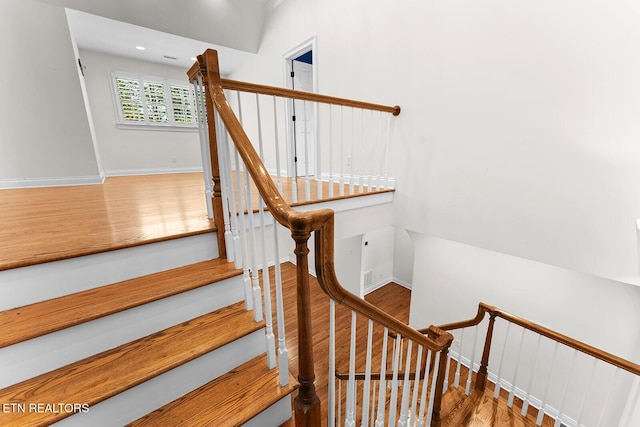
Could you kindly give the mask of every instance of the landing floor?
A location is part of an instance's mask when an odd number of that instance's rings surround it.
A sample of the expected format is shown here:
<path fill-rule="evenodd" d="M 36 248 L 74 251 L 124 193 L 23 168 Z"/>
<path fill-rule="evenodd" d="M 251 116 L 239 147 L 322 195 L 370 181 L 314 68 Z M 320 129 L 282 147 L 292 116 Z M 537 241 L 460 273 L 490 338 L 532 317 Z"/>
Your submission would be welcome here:
<path fill-rule="evenodd" d="M 201 173 L 183 174 L 111 177 L 100 185 L 14 189 L 0 190 L 0 270 L 57 260 L 152 242 L 165 239 L 169 236 L 178 237 L 212 231 L 215 225 L 207 217 L 206 204 L 203 192 L 204 185 Z"/>
<path fill-rule="evenodd" d="M 3 270 L 139 245 L 147 243 L 215 231 L 214 221 L 208 219 L 204 191 L 203 173 L 184 173 L 115 177 L 108 177 L 103 184 L 80 186 L 10 189 L 0 190 L 0 271 Z M 297 205 L 316 202 L 318 193 L 315 182 L 310 181 L 308 186 L 302 177 L 297 182 Z M 284 178 L 281 183 L 284 199 L 292 203 L 292 181 Z M 343 190 L 347 196 L 340 197 L 339 187 L 334 185 L 334 199 L 366 195 L 361 193 L 356 185 L 352 196 L 348 187 Z M 327 184 L 323 182 L 323 199 L 328 199 L 329 191 Z M 254 194 L 253 208 L 257 208 L 257 198 Z M 378 190 L 373 193 L 388 192 L 393 190 Z M 309 194 L 309 201 L 305 203 L 307 190 Z"/>

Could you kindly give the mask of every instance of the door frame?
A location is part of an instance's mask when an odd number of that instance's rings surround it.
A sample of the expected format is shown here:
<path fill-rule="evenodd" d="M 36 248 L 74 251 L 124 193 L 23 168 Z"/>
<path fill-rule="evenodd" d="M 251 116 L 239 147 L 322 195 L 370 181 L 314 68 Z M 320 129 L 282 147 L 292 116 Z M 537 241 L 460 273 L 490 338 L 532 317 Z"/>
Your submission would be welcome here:
<path fill-rule="evenodd" d="M 313 36 L 287 52 L 283 56 L 283 76 L 285 88 L 292 89 L 292 80 L 290 76 L 292 69 L 291 64 L 293 60 L 310 51 L 313 51 L 312 74 L 312 92 L 317 93 L 317 58 L 316 37 Z M 292 122 L 287 119 L 287 133 L 288 137 L 287 150 L 287 172 L 288 176 L 296 178 L 297 176 L 296 166 L 294 161 L 295 145 L 295 137 Z M 318 145 L 316 139 L 314 150 L 318 151 Z M 317 109 L 315 120 L 317 124 Z M 288 105 L 287 108 L 293 108 Z"/>

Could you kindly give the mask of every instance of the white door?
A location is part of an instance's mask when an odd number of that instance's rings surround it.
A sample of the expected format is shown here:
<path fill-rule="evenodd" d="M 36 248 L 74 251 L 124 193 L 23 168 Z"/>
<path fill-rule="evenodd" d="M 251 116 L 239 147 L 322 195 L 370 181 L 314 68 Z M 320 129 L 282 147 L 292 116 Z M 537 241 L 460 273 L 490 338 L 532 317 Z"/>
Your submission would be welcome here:
<path fill-rule="evenodd" d="M 295 100 L 293 108 L 293 116 L 295 116 L 293 126 L 295 130 L 294 135 L 293 158 L 296 176 L 310 176 L 315 174 L 315 158 L 316 150 L 315 137 L 316 133 L 315 126 L 315 107 L 314 103 L 307 101 Z M 307 63 L 295 60 L 291 60 L 292 76 L 292 87 L 296 90 L 308 92 L 313 92 L 313 68 L 312 64 Z"/>

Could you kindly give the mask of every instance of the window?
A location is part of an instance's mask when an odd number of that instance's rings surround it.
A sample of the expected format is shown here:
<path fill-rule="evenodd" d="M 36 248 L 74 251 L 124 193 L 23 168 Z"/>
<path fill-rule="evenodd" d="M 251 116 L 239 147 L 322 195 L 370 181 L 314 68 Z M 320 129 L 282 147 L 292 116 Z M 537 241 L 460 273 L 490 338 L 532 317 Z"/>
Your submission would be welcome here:
<path fill-rule="evenodd" d="M 115 105 L 118 125 L 127 128 L 165 128 L 191 130 L 195 130 L 197 123 L 194 90 L 192 86 L 187 83 L 171 81 L 158 77 L 148 76 L 119 72 L 114 72 L 111 79 L 113 84 Z"/>

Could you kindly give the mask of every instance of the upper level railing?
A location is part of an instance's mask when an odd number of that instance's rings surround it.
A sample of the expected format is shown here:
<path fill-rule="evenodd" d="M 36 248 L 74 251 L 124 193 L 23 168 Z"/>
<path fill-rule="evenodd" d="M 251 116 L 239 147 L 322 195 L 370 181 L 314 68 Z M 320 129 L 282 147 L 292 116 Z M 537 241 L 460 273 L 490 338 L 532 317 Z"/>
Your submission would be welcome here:
<path fill-rule="evenodd" d="M 235 240 L 233 228 L 237 227 L 240 243 L 229 250 L 223 237 L 219 242 L 227 256 L 245 268 L 246 304 L 253 307 L 256 318 L 263 318 L 262 305 L 267 323 L 267 350 L 270 366 L 275 366 L 275 342 L 271 318 L 271 285 L 267 268 L 270 262 L 275 262 L 278 357 L 280 373 L 287 372 L 286 355 L 288 349 L 280 347 L 284 340 L 281 291 L 278 281 L 279 270 L 278 227 L 286 228 L 294 241 L 297 273 L 298 370 L 299 392 L 294 401 L 296 425 L 320 427 L 321 404 L 316 393 L 309 282 L 309 240 L 313 233 L 315 241 L 315 269 L 321 288 L 330 297 L 332 308 L 336 302 L 352 310 L 351 343 L 349 352 L 350 372 L 356 373 L 356 318 L 366 318 L 367 348 L 363 353 L 369 373 L 376 357 L 380 357 L 381 368 L 386 370 L 387 344 L 391 333 L 409 343 L 408 352 L 415 351 L 415 357 L 406 357 L 407 363 L 415 362 L 415 369 L 424 365 L 425 360 L 433 361 L 435 374 L 431 382 L 423 381 L 418 404 L 418 388 L 413 393 L 416 403 L 409 408 L 405 403 L 397 415 L 395 402 L 385 409 L 387 398 L 383 396 L 378 402 L 376 426 L 396 417 L 403 423 L 408 421 L 439 426 L 444 366 L 452 339 L 450 334 L 432 326 L 424 335 L 345 290 L 336 277 L 334 266 L 334 212 L 328 208 L 304 212 L 294 209 L 281 193 L 281 185 L 263 161 L 265 136 L 259 94 L 288 97 L 329 105 L 330 135 L 335 130 L 331 106 L 367 109 L 355 123 L 345 124 L 337 135 L 354 134 L 370 135 L 359 139 L 360 148 L 352 137 L 349 142 L 350 152 L 372 152 L 367 145 L 385 140 L 369 130 L 389 129 L 373 120 L 371 127 L 363 120 L 381 112 L 387 115 L 399 113 L 399 108 L 382 106 L 317 95 L 222 80 L 219 74 L 216 51 L 207 50 L 189 72 L 190 80 L 203 90 L 205 102 L 200 104 L 202 113 L 208 117 L 205 133 L 211 147 L 210 154 L 213 185 L 214 216 L 231 222 L 229 240 Z M 225 89 L 255 92 L 258 129 L 247 130 L 241 122 L 246 112 L 238 101 L 235 112 L 225 93 Z M 360 171 L 356 180 L 355 175 L 349 178 L 350 183 L 336 183 L 346 192 L 357 193 L 386 184 L 383 179 Z M 353 425 L 369 414 L 364 408 L 361 415 L 356 414 L 356 394 L 353 385 L 349 395 L 346 425 Z M 329 384 L 328 425 L 336 423 L 332 400 L 332 384 Z M 268 256 L 264 236 L 272 233 L 275 244 L 272 257 Z M 336 358 L 336 333 L 330 333 L 328 352 Z M 396 362 L 392 370 L 398 375 L 398 344 L 392 356 Z M 256 209 L 251 196 L 253 186 L 260 194 Z M 280 139 L 277 125 L 271 130 L 274 140 Z M 255 130 L 257 151 L 248 135 Z M 325 181 L 321 173 L 313 172 L 315 181 Z M 303 169 L 306 190 L 310 169 Z M 373 343 L 374 329 L 381 331 L 375 334 L 382 344 Z M 221 221 L 218 230 L 228 229 Z M 325 179 L 333 180 L 333 170 Z M 280 377 L 281 382 L 287 381 L 285 374 Z M 277 115 L 280 110 L 276 107 L 273 114 Z M 379 347 L 384 351 L 374 354 Z M 262 303 L 261 292 L 266 295 Z"/>
<path fill-rule="evenodd" d="M 508 394 L 507 405 L 512 408 L 516 397 L 522 401 L 521 413 L 524 417 L 530 411 L 535 412 L 537 425 L 541 425 L 545 417 L 552 417 L 555 426 L 631 426 L 631 413 L 640 403 L 640 365 L 621 358 L 540 325 L 481 302 L 477 314 L 473 319 L 442 325 L 441 329 L 451 331 L 455 336 L 446 369 L 449 379 L 449 366 L 455 370 L 453 387 L 464 386 L 466 394 L 470 395 L 474 372 L 476 390 L 484 390 L 489 379 L 494 385 L 494 398 L 498 397 L 501 391 Z M 484 333 L 485 337 L 484 345 L 479 346 L 478 341 Z M 483 322 L 488 313 L 488 322 Z M 445 390 L 450 386 L 445 382 Z"/>

